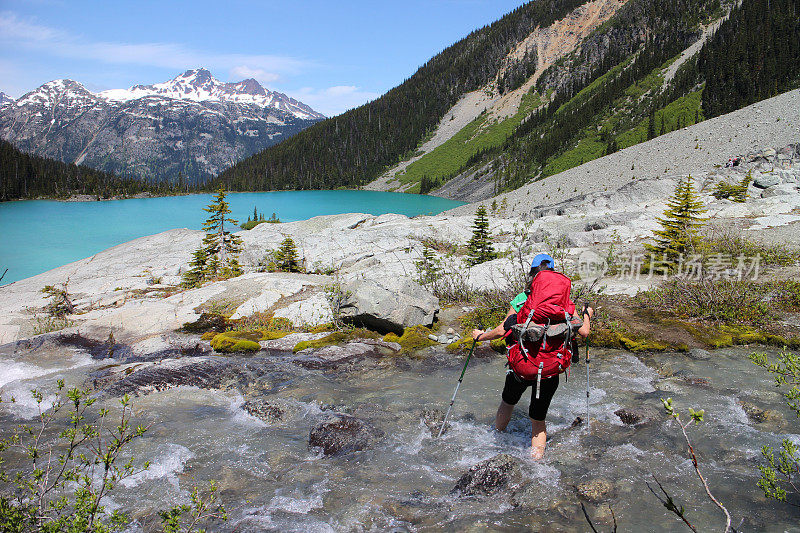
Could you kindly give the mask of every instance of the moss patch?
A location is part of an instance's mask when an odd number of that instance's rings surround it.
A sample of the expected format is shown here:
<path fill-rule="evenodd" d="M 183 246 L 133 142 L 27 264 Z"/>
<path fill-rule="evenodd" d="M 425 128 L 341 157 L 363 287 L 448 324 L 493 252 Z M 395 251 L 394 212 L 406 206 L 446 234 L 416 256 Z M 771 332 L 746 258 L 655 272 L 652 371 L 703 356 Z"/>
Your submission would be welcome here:
<path fill-rule="evenodd" d="M 262 331 L 262 335 L 260 339 L 262 341 L 279 339 L 289 335 L 293 331 Z"/>
<path fill-rule="evenodd" d="M 424 326 L 414 326 L 405 329 L 402 337 L 392 333 L 387 334 L 383 339 L 387 342 L 394 342 L 400 344 L 401 348 L 400 354 L 405 354 L 419 351 L 425 348 L 439 344 L 427 337 L 433 332 Z"/>
<path fill-rule="evenodd" d="M 447 345 L 446 350 L 449 352 L 454 353 L 464 351 L 469 351 L 472 345 L 473 340 L 470 336 L 465 336 Z"/>
<path fill-rule="evenodd" d="M 294 346 L 292 351 L 295 353 L 307 349 L 318 349 L 326 346 L 342 344 L 356 339 L 371 338 L 381 338 L 377 333 L 361 328 L 345 331 L 336 331 L 322 338 L 315 340 L 301 341 Z"/>
<path fill-rule="evenodd" d="M 257 352 L 261 349 L 259 343 L 251 340 L 233 337 L 226 333 L 222 333 L 215 336 L 211 341 L 211 345 L 214 350 L 221 353 Z"/>
<path fill-rule="evenodd" d="M 672 345 L 639 335 L 633 332 L 627 331 L 622 332 L 600 327 L 593 330 L 589 337 L 589 344 L 594 347 L 614 348 L 627 350 L 636 353 L 652 351 L 660 352 L 671 348 L 683 351 L 686 349 L 686 345 Z"/>

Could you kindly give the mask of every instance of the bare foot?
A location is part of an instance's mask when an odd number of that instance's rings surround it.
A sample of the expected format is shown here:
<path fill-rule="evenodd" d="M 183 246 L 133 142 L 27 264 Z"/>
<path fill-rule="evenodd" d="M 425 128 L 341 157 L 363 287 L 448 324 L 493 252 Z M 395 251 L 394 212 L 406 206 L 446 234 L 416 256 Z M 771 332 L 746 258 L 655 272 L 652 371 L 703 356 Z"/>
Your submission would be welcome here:
<path fill-rule="evenodd" d="M 532 446 L 530 453 L 532 459 L 537 461 L 542 459 L 544 455 L 545 451 L 545 445 L 540 446 Z"/>

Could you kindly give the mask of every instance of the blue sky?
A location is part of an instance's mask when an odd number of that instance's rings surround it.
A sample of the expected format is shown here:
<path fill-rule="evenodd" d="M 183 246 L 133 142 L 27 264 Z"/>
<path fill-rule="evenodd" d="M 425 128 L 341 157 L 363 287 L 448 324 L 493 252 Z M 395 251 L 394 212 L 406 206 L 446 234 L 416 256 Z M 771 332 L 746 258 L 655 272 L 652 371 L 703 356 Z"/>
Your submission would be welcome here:
<path fill-rule="evenodd" d="M 269 89 L 285 92 L 331 117 L 376 97 L 403 81 L 428 59 L 465 35 L 525 3 L 520 0 L 467 0 L 343 1 L 320 0 L 270 1 L 240 0 L 136 0 L 0 0 L 0 90 L 16 98 L 52 79 L 72 78 L 94 91 L 165 81 L 188 69 L 204 66 L 222 81 L 236 81 L 253 76 Z"/>

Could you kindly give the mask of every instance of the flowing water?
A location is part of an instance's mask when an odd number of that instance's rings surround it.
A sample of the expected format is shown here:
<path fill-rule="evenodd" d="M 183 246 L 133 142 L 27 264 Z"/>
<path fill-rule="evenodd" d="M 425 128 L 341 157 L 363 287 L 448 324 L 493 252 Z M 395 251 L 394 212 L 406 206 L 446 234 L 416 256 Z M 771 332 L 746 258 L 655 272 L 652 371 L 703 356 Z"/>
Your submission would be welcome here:
<path fill-rule="evenodd" d="M 212 389 L 182 386 L 143 393 L 133 400 L 138 419 L 153 426 L 130 450 L 135 457 L 152 461 L 148 470 L 129 479 L 113 493 L 107 507 L 129 509 L 137 520 L 131 531 L 150 530 L 155 511 L 186 500 L 193 484 L 217 479 L 230 516 L 228 522 L 212 526 L 214 531 L 587 531 L 575 487 L 592 480 L 607 480 L 612 490 L 586 506 L 601 530 L 610 530 L 612 507 L 621 531 L 686 531 L 685 526 L 661 506 L 645 485 L 656 476 L 700 530 L 722 530 L 724 516 L 708 501 L 690 463 L 680 430 L 664 413 L 659 398 L 672 397 L 680 412 L 699 406 L 706 410 L 706 422 L 689 429 L 704 472 L 715 495 L 727 505 L 741 531 L 800 531 L 800 510 L 765 498 L 756 485 L 761 445 L 778 445 L 785 436 L 800 444 L 799 426 L 767 374 L 747 360 L 748 348 L 717 349 L 710 361 L 695 361 L 682 354 L 663 354 L 640 359 L 624 352 L 596 350 L 591 363 L 591 435 L 583 425 L 571 427 L 577 415 L 585 418 L 585 365 L 576 366 L 568 382 L 562 380 L 548 415 L 549 445 L 543 462 L 529 460 L 530 434 L 526 394 L 504 434 L 490 428 L 505 373 L 500 357 L 485 354 L 472 360 L 454 406 L 452 427 L 437 440 L 420 416 L 424 408 L 446 409 L 464 359 L 438 351 L 424 358 L 368 357 L 335 367 L 314 368 L 290 353 L 260 353 L 254 357 L 225 359 L 248 375 L 235 386 Z M 113 360 L 93 360 L 86 348 L 52 345 L 29 349 L 6 346 L 0 350 L 0 392 L 17 397 L 16 405 L 0 404 L 4 437 L 12 423 L 36 413 L 27 389 L 51 387 L 57 377 L 76 385 Z M 328 458 L 308 444 L 310 430 L 333 412 L 347 413 L 369 422 L 384 433 L 368 450 Z M 515 457 L 522 475 L 515 483 L 488 496 L 463 497 L 452 490 L 460 476 L 472 466 L 503 452 Z M 267 399 L 283 411 L 282 419 L 269 424 L 248 414 L 241 406 L 253 397 Z M 614 413 L 621 407 L 653 413 L 653 422 L 626 427 Z M 751 422 L 740 402 L 770 411 L 769 422 Z M 100 405 L 114 406 L 117 399 L 101 396 Z"/>
<path fill-rule="evenodd" d="M 66 202 L 42 200 L 0 203 L 0 275 L 8 268 L 2 283 L 10 283 L 88 256 L 108 248 L 136 238 L 182 227 L 200 230 L 207 215 L 202 209 L 214 199 L 209 193 L 183 196 L 91 202 Z M 253 214 L 254 207 L 267 218 L 274 212 L 282 222 L 303 220 L 317 216 L 352 212 L 374 214 L 397 213 L 409 216 L 436 214 L 464 203 L 425 195 L 346 190 L 332 191 L 286 191 L 255 193 L 233 193 L 228 196 L 233 218 L 243 222 Z"/>

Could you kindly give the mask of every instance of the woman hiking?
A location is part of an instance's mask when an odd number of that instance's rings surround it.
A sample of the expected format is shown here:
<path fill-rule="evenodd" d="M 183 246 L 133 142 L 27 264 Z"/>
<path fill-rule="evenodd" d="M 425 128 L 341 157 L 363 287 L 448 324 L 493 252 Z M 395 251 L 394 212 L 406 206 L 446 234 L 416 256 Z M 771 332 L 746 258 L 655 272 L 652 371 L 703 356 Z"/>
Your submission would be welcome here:
<path fill-rule="evenodd" d="M 569 298 L 571 283 L 568 277 L 554 271 L 554 259 L 546 254 L 539 254 L 532 261 L 529 277 L 527 296 L 520 294 L 512 301 L 507 318 L 491 331 L 473 330 L 472 338 L 483 341 L 506 337 L 506 343 L 510 345 L 508 367 L 501 402 L 496 415 L 495 426 L 498 431 L 504 431 L 510 419 L 514 408 L 527 388 L 532 388 L 529 416 L 532 423 L 532 438 L 531 457 L 537 461 L 543 457 L 546 445 L 546 429 L 545 420 L 548 409 L 559 382 L 559 375 L 569 367 L 575 345 L 571 334 L 574 327 L 577 334 L 584 338 L 589 334 L 593 310 L 587 306 L 582 312 L 580 317 L 576 317 L 575 305 Z"/>

